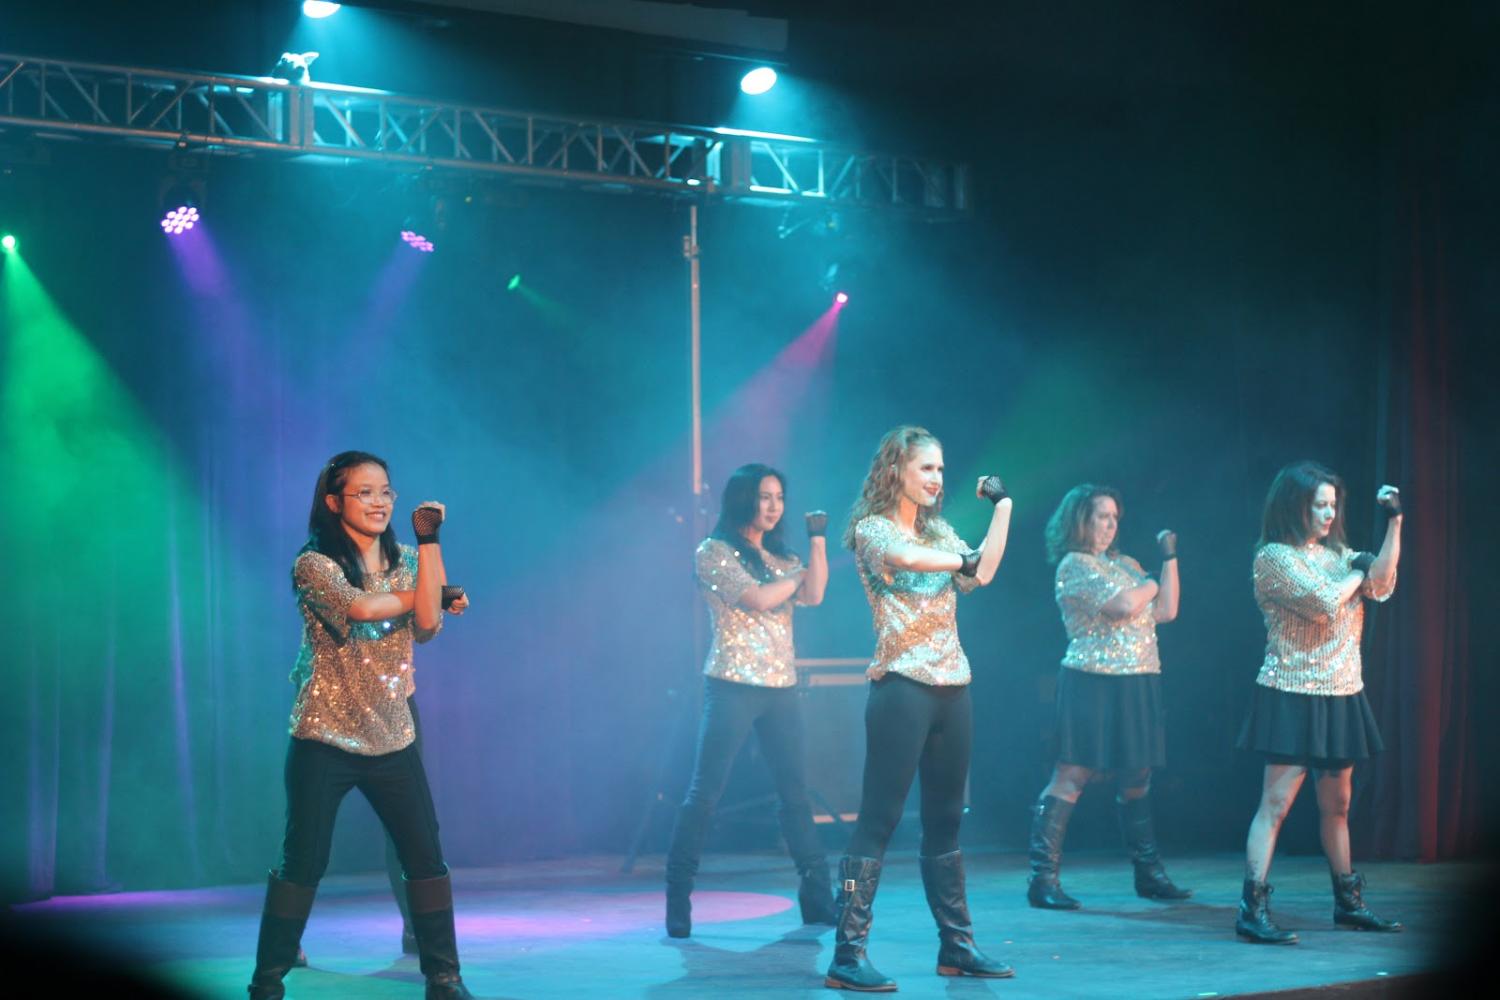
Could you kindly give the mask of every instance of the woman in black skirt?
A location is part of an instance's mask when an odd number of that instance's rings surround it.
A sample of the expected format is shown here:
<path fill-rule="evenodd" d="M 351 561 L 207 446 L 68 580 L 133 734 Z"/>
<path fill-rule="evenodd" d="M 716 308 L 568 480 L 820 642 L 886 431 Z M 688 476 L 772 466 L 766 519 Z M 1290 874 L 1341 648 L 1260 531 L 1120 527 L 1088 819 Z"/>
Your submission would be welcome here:
<path fill-rule="evenodd" d="M 1180 593 L 1174 533 L 1165 529 L 1156 536 L 1163 560 L 1159 582 L 1150 578 L 1136 560 L 1117 551 L 1115 543 L 1122 506 L 1117 490 L 1085 483 L 1070 489 L 1046 525 L 1048 557 L 1058 563 L 1055 581 L 1056 597 L 1070 642 L 1058 678 L 1056 703 L 1058 755 L 1053 773 L 1035 808 L 1029 841 L 1031 868 L 1027 897 L 1033 908 L 1076 909 L 1081 905 L 1061 888 L 1058 875 L 1062 845 L 1069 817 L 1084 787 L 1100 773 L 1114 774 L 1121 829 L 1133 863 L 1136 893 L 1151 900 L 1181 900 L 1191 894 L 1171 883 L 1158 856 L 1148 795 L 1151 769 L 1165 764 L 1156 625 L 1176 618 Z"/>
<path fill-rule="evenodd" d="M 1398 489 L 1387 485 L 1377 490 L 1377 505 L 1388 516 L 1379 555 L 1351 550 L 1346 544 L 1343 511 L 1346 487 L 1336 473 L 1306 460 L 1281 469 L 1270 487 L 1253 568 L 1255 594 L 1267 627 L 1266 652 L 1238 747 L 1266 755 L 1262 797 L 1248 834 L 1246 872 L 1236 924 L 1237 934 L 1254 943 L 1292 944 L 1298 936 L 1279 928 L 1269 915 L 1267 878 L 1279 829 L 1309 770 L 1314 773 L 1322 844 L 1330 866 L 1335 901 L 1334 924 L 1363 930 L 1398 931 L 1402 925 L 1376 917 L 1362 902 L 1363 875 L 1352 871 L 1347 823 L 1353 764 L 1384 749 L 1363 688 L 1360 648 L 1365 598 L 1386 601 L 1395 589 L 1402 517 Z"/>

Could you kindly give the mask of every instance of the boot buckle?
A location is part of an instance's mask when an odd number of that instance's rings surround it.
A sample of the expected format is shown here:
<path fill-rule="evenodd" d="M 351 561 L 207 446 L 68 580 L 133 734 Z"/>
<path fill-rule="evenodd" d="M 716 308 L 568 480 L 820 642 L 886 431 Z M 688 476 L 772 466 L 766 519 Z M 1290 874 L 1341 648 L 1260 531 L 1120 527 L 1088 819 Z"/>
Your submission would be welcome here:
<path fill-rule="evenodd" d="M 851 894 L 855 892 L 857 887 L 857 882 L 853 879 L 847 879 L 843 881 L 843 891 Z"/>

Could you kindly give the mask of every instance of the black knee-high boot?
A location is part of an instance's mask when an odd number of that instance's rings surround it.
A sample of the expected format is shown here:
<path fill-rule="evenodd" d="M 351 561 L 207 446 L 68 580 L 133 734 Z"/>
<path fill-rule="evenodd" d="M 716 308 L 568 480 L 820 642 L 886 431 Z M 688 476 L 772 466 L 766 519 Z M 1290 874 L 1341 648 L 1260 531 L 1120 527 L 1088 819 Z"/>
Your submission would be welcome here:
<path fill-rule="evenodd" d="M 1054 796 L 1044 796 L 1035 805 L 1030 834 L 1028 853 L 1032 871 L 1028 881 L 1027 897 L 1031 907 L 1066 910 L 1078 909 L 1081 904 L 1062 889 L 1059 882 L 1059 871 L 1062 846 L 1070 816 L 1075 804 Z"/>
<path fill-rule="evenodd" d="M 1191 897 L 1191 891 L 1176 886 L 1167 875 L 1158 854 L 1149 794 L 1132 799 L 1116 799 L 1122 835 L 1133 863 L 1135 892 L 1143 898 L 1159 900 L 1182 900 Z"/>
<path fill-rule="evenodd" d="M 280 1000 L 285 994 L 283 980 L 288 971 L 298 963 L 301 939 L 316 893 L 317 886 L 305 886 L 282 879 L 274 871 L 268 874 L 267 890 L 261 919 L 255 969 L 248 990 L 251 1000 Z"/>
<path fill-rule="evenodd" d="M 1363 901 L 1364 875 L 1352 871 L 1347 874 L 1331 874 L 1335 900 L 1334 923 L 1339 926 L 1362 930 L 1384 932 L 1400 932 L 1404 926 L 1396 921 L 1385 920 L 1372 912 Z"/>
<path fill-rule="evenodd" d="M 836 946 L 833 960 L 825 976 L 825 987 L 870 992 L 891 992 L 897 989 L 896 982 L 882 974 L 871 965 L 866 956 L 869 931 L 873 917 L 872 908 L 881 873 L 881 862 L 874 858 L 845 856 L 840 863 L 841 889 L 838 900 Z"/>
<path fill-rule="evenodd" d="M 837 923 L 837 906 L 831 883 L 828 862 L 823 856 L 798 861 L 799 878 L 798 900 L 803 923 L 830 925 Z"/>
<path fill-rule="evenodd" d="M 461 979 L 450 876 L 445 874 L 435 878 L 405 881 L 412 927 L 417 940 L 421 970 L 426 980 L 426 1000 L 472 1000 L 472 996 Z"/>
<path fill-rule="evenodd" d="M 707 810 L 684 802 L 676 817 L 665 864 L 666 895 L 666 929 L 669 936 L 675 938 L 685 938 L 691 935 L 691 896 L 700 862 L 703 844 L 711 818 Z"/>
<path fill-rule="evenodd" d="M 937 974 L 947 976 L 968 975 L 989 978 L 1005 978 L 1015 975 L 1010 966 L 989 958 L 975 945 L 967 902 L 964 870 L 961 852 L 956 850 L 939 856 L 919 858 L 926 897 L 938 928 L 940 947 L 937 960 Z"/>

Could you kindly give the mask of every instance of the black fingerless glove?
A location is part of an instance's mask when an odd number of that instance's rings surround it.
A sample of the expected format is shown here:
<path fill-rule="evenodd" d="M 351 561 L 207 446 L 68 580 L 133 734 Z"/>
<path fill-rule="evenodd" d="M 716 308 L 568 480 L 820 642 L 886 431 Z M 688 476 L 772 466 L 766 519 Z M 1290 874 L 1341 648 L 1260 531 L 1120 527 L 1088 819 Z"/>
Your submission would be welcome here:
<path fill-rule="evenodd" d="M 419 545 L 426 544 L 435 544 L 439 542 L 439 527 L 443 519 L 443 513 L 439 508 L 428 506 L 420 506 L 412 512 L 412 525 Z"/>
<path fill-rule="evenodd" d="M 1376 557 L 1373 553 L 1367 552 L 1358 552 L 1351 561 L 1350 565 L 1352 569 L 1368 576 L 1372 565 Z"/>
<path fill-rule="evenodd" d="M 1403 514 L 1399 491 L 1397 491 L 1377 501 L 1379 507 L 1385 512 L 1388 517 L 1392 517 L 1399 516 Z"/>
<path fill-rule="evenodd" d="M 1178 558 L 1176 549 L 1177 537 L 1174 532 L 1169 532 L 1167 535 L 1158 539 L 1158 542 L 1162 563 Z"/>
<path fill-rule="evenodd" d="M 441 605 L 444 611 L 451 611 L 453 607 L 460 599 L 464 597 L 464 589 L 462 586 L 450 585 L 443 585 L 441 592 Z"/>
<path fill-rule="evenodd" d="M 980 485 L 980 492 L 983 498 L 997 505 L 1000 500 L 1007 498 L 1009 494 L 999 476 L 989 475 L 984 478 Z"/>
<path fill-rule="evenodd" d="M 978 551 L 960 556 L 963 560 L 961 566 L 956 572 L 960 575 L 974 577 L 977 573 L 977 568 L 982 554 Z"/>
<path fill-rule="evenodd" d="M 828 522 L 828 513 L 821 511 L 816 511 L 805 514 L 807 530 L 809 537 L 826 537 Z"/>

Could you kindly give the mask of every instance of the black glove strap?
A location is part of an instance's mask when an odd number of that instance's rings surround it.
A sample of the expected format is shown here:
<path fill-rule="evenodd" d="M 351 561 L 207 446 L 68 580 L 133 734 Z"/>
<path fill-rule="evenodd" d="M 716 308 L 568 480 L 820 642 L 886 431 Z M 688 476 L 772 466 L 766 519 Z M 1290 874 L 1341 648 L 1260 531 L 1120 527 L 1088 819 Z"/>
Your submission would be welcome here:
<path fill-rule="evenodd" d="M 979 562 L 981 557 L 981 553 L 977 551 L 969 554 L 962 555 L 962 565 L 957 571 L 959 575 L 971 577 L 976 575 Z"/>

